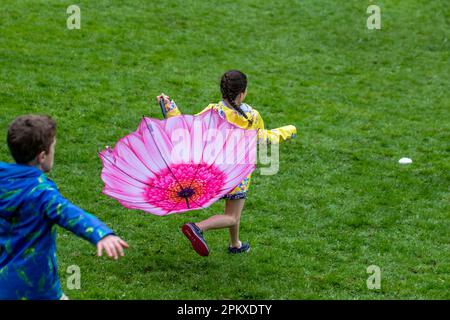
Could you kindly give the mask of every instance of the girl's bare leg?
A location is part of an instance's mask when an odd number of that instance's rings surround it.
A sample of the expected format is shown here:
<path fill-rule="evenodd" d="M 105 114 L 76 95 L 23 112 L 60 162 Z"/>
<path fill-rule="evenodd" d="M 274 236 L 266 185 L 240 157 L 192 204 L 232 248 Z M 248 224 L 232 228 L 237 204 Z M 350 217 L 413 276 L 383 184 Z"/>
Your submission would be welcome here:
<path fill-rule="evenodd" d="M 242 211 L 245 203 L 245 199 L 240 199 L 236 200 L 227 200 L 226 207 L 225 211 L 229 210 L 234 216 L 236 220 L 236 223 L 229 228 L 230 239 L 230 243 L 232 247 L 234 247 L 239 248 L 241 244 L 239 238 L 240 220 Z"/>
<path fill-rule="evenodd" d="M 244 207 L 245 199 L 238 199 L 234 200 L 226 200 L 225 213 L 222 215 L 215 215 L 211 217 L 196 224 L 202 231 L 206 231 L 212 229 L 216 229 L 229 227 L 230 234 L 230 238 L 231 246 L 236 247 L 240 247 L 239 234 L 240 219 L 243 208 Z"/>

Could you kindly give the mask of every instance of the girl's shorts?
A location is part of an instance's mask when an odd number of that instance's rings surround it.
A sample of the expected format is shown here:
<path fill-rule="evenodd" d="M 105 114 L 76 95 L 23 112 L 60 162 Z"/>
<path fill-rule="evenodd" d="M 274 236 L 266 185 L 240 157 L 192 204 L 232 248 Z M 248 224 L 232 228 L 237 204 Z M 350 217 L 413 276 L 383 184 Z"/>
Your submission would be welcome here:
<path fill-rule="evenodd" d="M 219 199 L 233 200 L 242 199 L 246 199 L 248 190 L 250 184 L 250 180 L 251 176 L 249 174 L 245 179 L 241 181 L 241 183 L 232 190 L 232 191 L 221 198 Z"/>
<path fill-rule="evenodd" d="M 240 193 L 233 194 L 231 193 L 227 194 L 224 196 L 219 199 L 222 199 L 229 200 L 246 199 L 247 197 L 247 192 L 242 192 Z"/>

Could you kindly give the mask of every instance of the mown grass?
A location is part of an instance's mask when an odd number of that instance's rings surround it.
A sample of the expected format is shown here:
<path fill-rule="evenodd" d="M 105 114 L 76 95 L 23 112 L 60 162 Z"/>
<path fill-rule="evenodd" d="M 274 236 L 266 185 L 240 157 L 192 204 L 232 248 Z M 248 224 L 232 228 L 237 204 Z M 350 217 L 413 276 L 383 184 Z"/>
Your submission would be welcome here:
<path fill-rule="evenodd" d="M 60 274 L 67 295 L 76 299 L 450 299 L 449 170 L 450 5 L 447 0 L 347 1 L 193 1 L 77 1 L 82 13 L 81 31 L 66 29 L 68 1 L 4 1 L 0 10 L 0 129 L 5 133 L 9 122 L 23 113 L 50 113 L 59 123 L 56 166 L 51 175 L 67 198 L 101 218 L 132 245 L 125 258 L 117 262 L 96 258 L 92 246 L 62 230 L 58 240 Z M 230 256 L 226 253 L 228 231 L 212 231 L 206 235 L 213 253 L 206 259 L 197 257 L 179 231 L 179 225 L 190 220 L 197 221 L 224 210 L 222 201 L 205 210 L 162 218 L 126 209 L 101 194 L 101 165 L 96 152 L 134 130 L 143 114 L 161 118 L 154 96 L 162 91 L 172 95 L 185 113 L 195 113 L 220 98 L 218 77 L 230 68 L 243 70 L 249 77 L 248 103 L 260 111 L 268 128 L 289 124 L 297 126 L 299 138 L 280 147 L 280 172 L 274 176 L 262 176 L 256 171 L 242 218 L 241 235 L 253 245 L 250 255 Z M 82 269 L 82 290 L 67 290 L 65 268 L 75 264 Z M 382 30 L 366 30 L 367 8 L 371 3 L 381 6 Z M 368 265 L 378 265 L 382 271 L 382 289 L 370 291 L 366 285 Z M 10 161 L 5 142 L 0 144 L 0 161 Z M 396 162 L 403 156 L 413 158 L 413 164 L 403 167 Z"/>

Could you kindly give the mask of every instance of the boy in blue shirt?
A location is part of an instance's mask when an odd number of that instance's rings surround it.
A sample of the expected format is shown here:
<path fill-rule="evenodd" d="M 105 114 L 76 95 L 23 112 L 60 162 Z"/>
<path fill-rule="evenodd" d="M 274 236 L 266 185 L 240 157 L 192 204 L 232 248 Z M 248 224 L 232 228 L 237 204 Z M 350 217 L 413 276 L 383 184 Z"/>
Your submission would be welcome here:
<path fill-rule="evenodd" d="M 101 256 L 104 250 L 109 257 L 116 259 L 124 254 L 123 249 L 129 246 L 104 224 L 96 218 L 71 203 L 60 194 L 55 184 L 44 174 L 52 170 L 56 140 L 56 122 L 48 116 L 26 115 L 18 118 L 11 124 L 8 130 L 7 143 L 16 164 L 0 163 L 0 299 L 64 299 L 57 270 L 56 247 L 56 224 L 89 241 L 97 246 L 97 255 Z"/>

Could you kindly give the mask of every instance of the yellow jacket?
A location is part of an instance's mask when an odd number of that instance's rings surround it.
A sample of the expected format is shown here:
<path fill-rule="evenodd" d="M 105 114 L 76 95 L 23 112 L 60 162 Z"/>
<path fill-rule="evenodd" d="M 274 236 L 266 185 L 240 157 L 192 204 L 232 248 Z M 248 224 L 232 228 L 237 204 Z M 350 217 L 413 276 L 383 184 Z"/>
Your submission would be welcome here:
<path fill-rule="evenodd" d="M 278 143 L 296 137 L 297 131 L 295 126 L 289 125 L 270 130 L 264 129 L 264 121 L 257 110 L 246 104 L 242 104 L 241 108 L 253 122 L 251 125 L 247 120 L 234 109 L 227 106 L 223 100 L 216 104 L 210 104 L 203 110 L 196 115 L 204 113 L 212 108 L 218 112 L 221 117 L 238 126 L 245 129 L 258 129 L 258 142 L 266 141 L 268 143 Z M 167 113 L 167 117 L 171 117 L 181 115 L 181 112 L 173 100 L 172 99 L 171 103 L 167 103 L 165 106 Z"/>
<path fill-rule="evenodd" d="M 240 107 L 246 114 L 248 118 L 252 120 L 252 124 L 235 110 L 234 108 L 228 106 L 224 101 L 220 101 L 218 104 L 210 104 L 200 112 L 197 115 L 204 113 L 212 108 L 224 119 L 244 129 L 258 129 L 258 142 L 260 143 L 264 141 L 268 144 L 272 143 L 276 144 L 296 137 L 297 133 L 296 127 L 292 125 L 289 125 L 269 130 L 264 128 L 264 121 L 257 110 L 246 104 L 242 104 Z M 250 184 L 251 174 L 249 174 L 232 192 L 227 195 L 232 199 L 233 197 L 247 192 Z M 165 108 L 167 113 L 167 118 L 180 115 L 182 114 L 173 100 L 169 103 L 165 104 Z"/>

